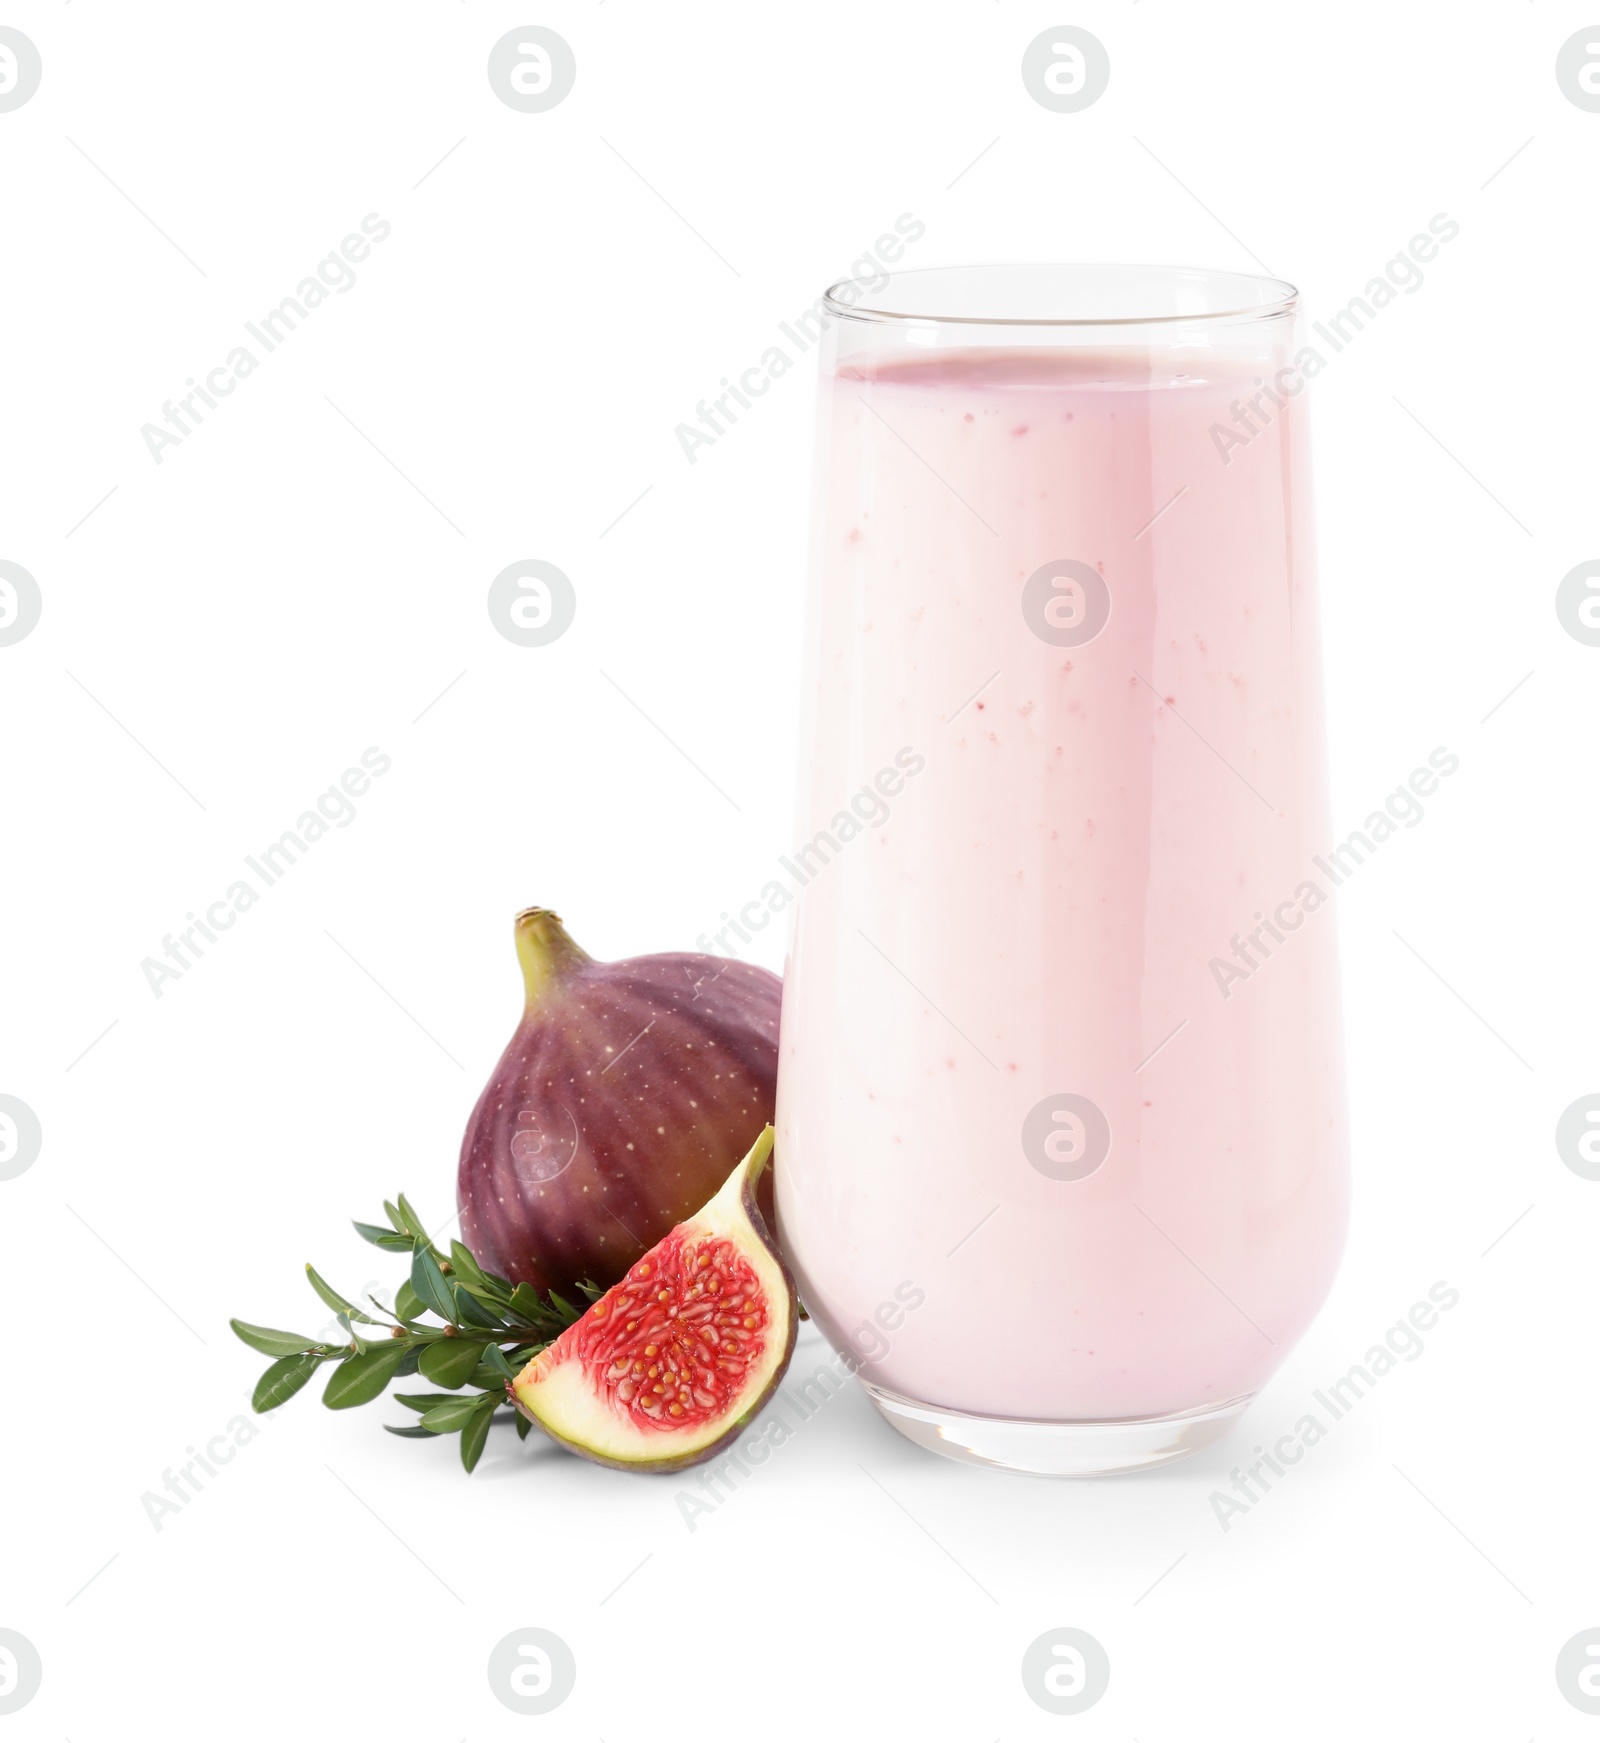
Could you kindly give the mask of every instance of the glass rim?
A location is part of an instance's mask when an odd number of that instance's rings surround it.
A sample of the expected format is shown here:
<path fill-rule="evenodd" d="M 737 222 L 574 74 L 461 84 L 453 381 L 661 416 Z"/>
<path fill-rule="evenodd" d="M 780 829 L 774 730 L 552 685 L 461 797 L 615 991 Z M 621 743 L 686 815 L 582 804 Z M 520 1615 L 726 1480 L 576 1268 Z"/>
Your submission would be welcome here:
<path fill-rule="evenodd" d="M 1298 310 L 1299 290 L 1293 283 L 1273 276 L 1166 264 L 1118 262 L 1007 262 L 912 268 L 888 273 L 886 283 L 873 290 L 863 278 L 847 277 L 832 282 L 823 294 L 823 303 L 832 317 L 882 325 L 1007 329 L 1022 328 L 1068 328 L 1178 327 L 1231 322 L 1273 320 L 1291 316 Z M 1067 315 L 1004 312 L 948 313 L 936 309 L 883 306 L 893 301 L 907 301 L 904 293 L 895 298 L 895 288 L 920 279 L 924 291 L 930 279 L 965 280 L 969 288 L 980 285 L 985 275 L 1058 275 L 1063 281 L 1075 274 L 1086 280 L 1120 274 L 1142 279 L 1148 289 L 1209 286 L 1218 291 L 1222 306 L 1187 311 L 1128 314 L 1113 312 Z M 1220 295 L 1223 286 L 1257 295 Z M 846 301 L 843 292 L 857 290 L 861 295 Z"/>

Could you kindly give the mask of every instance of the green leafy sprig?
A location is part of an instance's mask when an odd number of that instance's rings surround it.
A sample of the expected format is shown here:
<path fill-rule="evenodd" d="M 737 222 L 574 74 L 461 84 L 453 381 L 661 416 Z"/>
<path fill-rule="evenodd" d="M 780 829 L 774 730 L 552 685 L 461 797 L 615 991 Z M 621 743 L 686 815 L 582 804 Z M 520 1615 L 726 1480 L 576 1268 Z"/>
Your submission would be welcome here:
<path fill-rule="evenodd" d="M 506 1387 L 521 1367 L 577 1319 L 603 1291 L 589 1282 L 578 1285 L 586 1303 L 577 1307 L 552 1290 L 543 1299 L 530 1287 L 482 1270 L 462 1242 L 450 1241 L 448 1257 L 432 1241 L 404 1194 L 383 1206 L 390 1226 L 355 1222 L 357 1233 L 381 1250 L 411 1254 L 410 1276 L 398 1288 L 392 1312 L 369 1296 L 378 1318 L 340 1295 L 307 1263 L 307 1279 L 320 1300 L 333 1311 L 348 1341 L 330 1342 L 232 1319 L 234 1333 L 251 1348 L 274 1358 L 253 1390 L 252 1407 L 259 1413 L 277 1408 L 305 1386 L 321 1366 L 332 1366 L 322 1399 L 328 1407 L 343 1410 L 380 1397 L 392 1381 L 418 1374 L 441 1391 L 393 1395 L 396 1402 L 418 1413 L 418 1422 L 387 1430 L 408 1439 L 459 1433 L 462 1464 L 471 1473 L 481 1456 L 494 1415 L 511 1406 Z M 519 1437 L 527 1437 L 529 1421 L 514 1411 Z"/>

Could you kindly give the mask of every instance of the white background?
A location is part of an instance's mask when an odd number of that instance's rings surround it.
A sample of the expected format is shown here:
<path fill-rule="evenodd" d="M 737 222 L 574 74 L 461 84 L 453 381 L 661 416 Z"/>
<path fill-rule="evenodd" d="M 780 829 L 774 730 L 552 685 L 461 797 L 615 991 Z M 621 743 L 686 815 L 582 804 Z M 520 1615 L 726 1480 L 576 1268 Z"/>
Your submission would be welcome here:
<path fill-rule="evenodd" d="M 38 44 L 44 83 L 0 124 L 4 339 L 0 552 L 40 582 L 40 626 L 0 655 L 1 1085 L 41 1117 L 41 1160 L 0 1189 L 6 1334 L 0 1620 L 39 1648 L 45 1684 L 5 1737 L 437 1735 L 1083 1738 L 1587 1737 L 1555 1683 L 1556 1651 L 1600 1617 L 1593 1577 L 1597 1187 L 1562 1166 L 1552 1136 L 1561 1109 L 1598 1088 L 1592 912 L 1600 657 L 1557 623 L 1556 582 L 1595 551 L 1596 116 L 1560 94 L 1555 52 L 1591 15 L 1575 4 L 884 4 L 846 10 L 609 3 L 170 7 L 13 2 L 0 17 Z M 789 849 L 811 420 L 809 358 L 691 467 L 672 431 L 906 211 L 928 227 L 905 262 L 1141 258 L 1276 272 L 1302 286 L 1313 319 L 1345 303 L 1441 211 L 1461 235 L 1323 374 L 1313 393 L 1336 829 L 1346 834 L 1440 744 L 1462 759 L 1428 809 L 1340 894 L 1357 1196 L 1348 1256 L 1328 1308 L 1227 1443 L 1155 1475 L 1073 1484 L 997 1475 L 926 1457 L 843 1394 L 692 1534 L 674 1501 L 684 1481 L 612 1475 L 500 1430 L 470 1481 L 453 1450 L 383 1436 L 393 1405 L 334 1415 L 304 1393 L 157 1532 L 140 1497 L 233 1419 L 263 1362 L 230 1337 L 228 1314 L 313 1330 L 326 1318 L 298 1274 L 307 1257 L 347 1291 L 400 1273 L 348 1230 L 398 1188 L 443 1216 L 463 1121 L 518 1013 L 510 915 L 547 903 L 598 956 L 689 947 Z M 1443 1278 L 1461 1303 L 1262 1503 L 1223 1532 L 1207 1497 Z M 374 744 L 394 766 L 336 829 L 158 1001 L 139 965 Z M 374 211 L 394 230 L 337 294 L 157 466 L 139 432 Z M 492 1699 L 484 1666 L 495 1641 L 523 1625 L 557 1630 L 578 1657 L 577 1691 L 549 1718 L 516 1718 Z M 1027 1643 L 1057 1625 L 1088 1629 L 1111 1656 L 1110 1692 L 1076 1720 L 1040 1712 L 1018 1675 Z M 511 646 L 484 608 L 491 577 L 524 556 L 558 563 L 577 588 L 575 627 L 548 649 Z M 1081 115 L 1049 114 L 1021 86 L 1025 44 L 1062 21 L 1093 30 L 1111 55 L 1110 90 Z M 484 73 L 491 44 L 529 21 L 559 30 L 578 57 L 575 91 L 545 115 L 502 105 Z"/>

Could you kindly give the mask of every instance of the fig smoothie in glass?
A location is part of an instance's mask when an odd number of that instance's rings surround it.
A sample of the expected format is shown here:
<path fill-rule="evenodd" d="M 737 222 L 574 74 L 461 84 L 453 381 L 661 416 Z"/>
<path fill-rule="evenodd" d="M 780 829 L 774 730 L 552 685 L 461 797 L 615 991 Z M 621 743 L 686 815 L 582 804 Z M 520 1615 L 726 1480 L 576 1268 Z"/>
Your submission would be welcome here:
<path fill-rule="evenodd" d="M 1295 363 L 1293 287 L 1269 280 L 1160 267 L 1013 267 L 902 272 L 881 289 L 836 285 L 821 385 L 798 828 L 805 873 L 785 983 L 777 1106 L 777 1207 L 782 1241 L 807 1306 L 897 1429 L 947 1455 L 1029 1471 L 1078 1474 L 1163 1463 L 1222 1435 L 1301 1336 L 1329 1289 L 1345 1235 L 1347 1172 L 1332 884 L 1312 863 L 1329 841 L 1303 371 Z M 884 803 L 850 809 L 865 786 Z"/>

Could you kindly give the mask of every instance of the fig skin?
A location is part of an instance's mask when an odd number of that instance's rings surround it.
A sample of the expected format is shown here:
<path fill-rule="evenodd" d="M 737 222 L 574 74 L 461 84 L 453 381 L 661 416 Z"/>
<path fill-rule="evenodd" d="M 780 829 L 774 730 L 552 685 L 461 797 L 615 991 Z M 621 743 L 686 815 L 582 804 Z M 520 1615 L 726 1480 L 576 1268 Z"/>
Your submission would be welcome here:
<path fill-rule="evenodd" d="M 527 994 L 523 1017 L 468 1121 L 456 1184 L 462 1239 L 482 1267 L 576 1302 L 580 1281 L 608 1288 L 675 1226 L 707 1204 L 745 1154 L 750 1134 L 774 1119 L 781 980 L 766 970 L 736 960 L 675 952 L 603 964 L 586 955 L 550 910 L 530 907 L 515 917 L 515 938 Z M 768 1227 L 775 1227 L 770 1170 L 761 1178 L 758 1206 Z"/>

